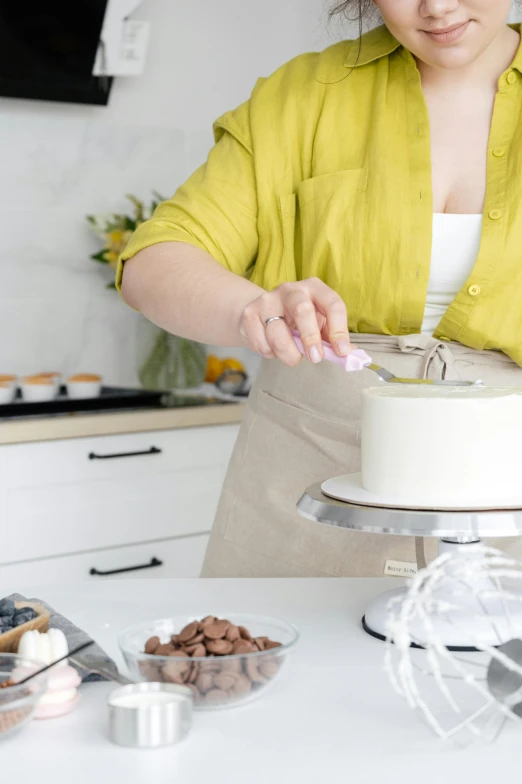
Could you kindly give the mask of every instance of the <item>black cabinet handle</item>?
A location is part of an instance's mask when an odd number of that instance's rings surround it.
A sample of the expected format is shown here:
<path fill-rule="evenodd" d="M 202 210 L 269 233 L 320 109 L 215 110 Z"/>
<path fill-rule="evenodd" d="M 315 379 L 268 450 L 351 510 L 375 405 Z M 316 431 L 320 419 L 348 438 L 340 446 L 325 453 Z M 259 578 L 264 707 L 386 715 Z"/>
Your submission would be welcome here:
<path fill-rule="evenodd" d="M 162 450 L 154 446 L 152 446 L 149 450 L 133 452 L 119 453 L 100 455 L 93 452 L 89 453 L 88 458 L 90 460 L 103 460 L 123 458 L 128 457 L 132 457 L 154 455 L 161 454 Z"/>
<path fill-rule="evenodd" d="M 149 563 L 140 565 L 127 567 L 113 570 L 103 571 L 98 570 L 95 568 L 91 568 L 89 572 L 90 576 L 106 576 L 128 572 L 145 569 L 162 566 L 163 562 L 157 558 L 153 557 Z"/>

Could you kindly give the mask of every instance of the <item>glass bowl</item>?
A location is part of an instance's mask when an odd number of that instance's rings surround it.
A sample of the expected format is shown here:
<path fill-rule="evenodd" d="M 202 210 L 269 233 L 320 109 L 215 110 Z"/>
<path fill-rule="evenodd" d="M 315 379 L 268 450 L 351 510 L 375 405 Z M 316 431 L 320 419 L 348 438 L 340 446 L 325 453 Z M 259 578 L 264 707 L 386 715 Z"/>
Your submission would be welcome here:
<path fill-rule="evenodd" d="M 295 627 L 281 620 L 254 615 L 229 613 L 215 616 L 229 621 L 236 626 L 246 628 L 253 638 L 267 638 L 281 646 L 252 653 L 183 658 L 144 653 L 145 644 L 152 637 L 158 636 L 161 644 L 166 644 L 185 627 L 201 617 L 197 615 L 161 619 L 134 626 L 124 631 L 119 638 L 119 645 L 131 677 L 137 681 L 170 682 L 188 685 L 193 692 L 195 709 L 210 710 L 236 706 L 248 702 L 264 693 L 278 675 L 290 652 L 298 642 L 299 634 Z"/>
<path fill-rule="evenodd" d="M 42 664 L 14 654 L 0 653 L 0 684 L 7 680 L 13 680 L 15 685 L 0 689 L 0 740 L 15 733 L 27 722 L 31 719 L 39 701 L 47 689 L 47 672 L 35 677 L 25 685 L 16 685 L 17 681 L 22 680 L 32 673 L 42 668 Z"/>

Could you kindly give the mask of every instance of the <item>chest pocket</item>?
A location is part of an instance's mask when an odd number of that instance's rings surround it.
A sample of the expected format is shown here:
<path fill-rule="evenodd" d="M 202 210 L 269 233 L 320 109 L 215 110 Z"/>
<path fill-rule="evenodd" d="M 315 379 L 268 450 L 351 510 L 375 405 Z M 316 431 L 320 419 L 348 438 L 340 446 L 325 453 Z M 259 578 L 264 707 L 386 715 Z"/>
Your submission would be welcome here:
<path fill-rule="evenodd" d="M 362 282 L 366 203 L 365 193 L 368 179 L 368 169 L 362 168 L 346 170 L 309 179 L 302 182 L 297 189 L 297 208 L 294 250 L 297 277 L 303 279 L 316 276 L 340 294 L 347 304 L 351 317 L 356 315 Z"/>

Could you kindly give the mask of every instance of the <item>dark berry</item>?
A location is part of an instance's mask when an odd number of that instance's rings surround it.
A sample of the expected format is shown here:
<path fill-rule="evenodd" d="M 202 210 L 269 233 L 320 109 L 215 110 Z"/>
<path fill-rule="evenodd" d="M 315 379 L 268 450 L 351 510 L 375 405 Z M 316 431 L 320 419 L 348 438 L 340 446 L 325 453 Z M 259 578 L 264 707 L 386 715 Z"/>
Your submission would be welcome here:
<path fill-rule="evenodd" d="M 5 598 L 5 599 L 0 600 L 0 616 L 7 616 L 12 617 L 15 615 L 16 611 L 15 605 L 13 600 Z"/>
<path fill-rule="evenodd" d="M 32 620 L 32 618 L 27 616 L 23 613 L 18 613 L 13 620 L 13 626 L 16 627 L 20 626 L 28 621 Z"/>
<path fill-rule="evenodd" d="M 19 617 L 24 617 L 26 621 L 33 620 L 37 615 L 36 611 L 31 608 L 26 607 L 20 609 L 16 611 L 15 615 L 15 619 Z"/>

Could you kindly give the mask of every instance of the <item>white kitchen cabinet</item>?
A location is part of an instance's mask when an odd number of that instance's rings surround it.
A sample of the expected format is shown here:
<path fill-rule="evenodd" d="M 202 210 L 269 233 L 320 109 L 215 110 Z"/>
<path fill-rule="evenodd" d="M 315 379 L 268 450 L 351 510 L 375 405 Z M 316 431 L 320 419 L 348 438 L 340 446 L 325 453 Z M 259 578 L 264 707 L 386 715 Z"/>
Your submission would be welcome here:
<path fill-rule="evenodd" d="M 67 572 L 67 579 L 72 579 L 70 569 L 83 568 L 84 560 L 68 561 L 64 556 L 80 558 L 93 551 L 104 552 L 103 559 L 119 548 L 159 541 L 170 543 L 171 563 L 167 576 L 197 576 L 201 565 L 204 540 L 210 529 L 238 429 L 237 425 L 217 426 L 6 445 L 0 446 L 0 569 L 22 568 L 22 564 L 34 563 L 35 577 L 42 574 L 41 568 L 58 569 L 53 581 Z M 182 569 L 182 551 L 191 553 Z M 150 569 L 150 575 L 160 576 L 160 568 Z M 177 545 L 181 559 L 172 556 Z M 126 554 L 120 553 L 124 563 Z"/>
<path fill-rule="evenodd" d="M 205 534 L 124 547 L 108 549 L 86 553 L 5 565 L 0 565 L 0 597 L 3 587 L 24 584 L 44 585 L 60 582 L 90 581 L 94 583 L 100 580 L 175 577 L 198 577 L 200 571 L 209 537 Z"/>

